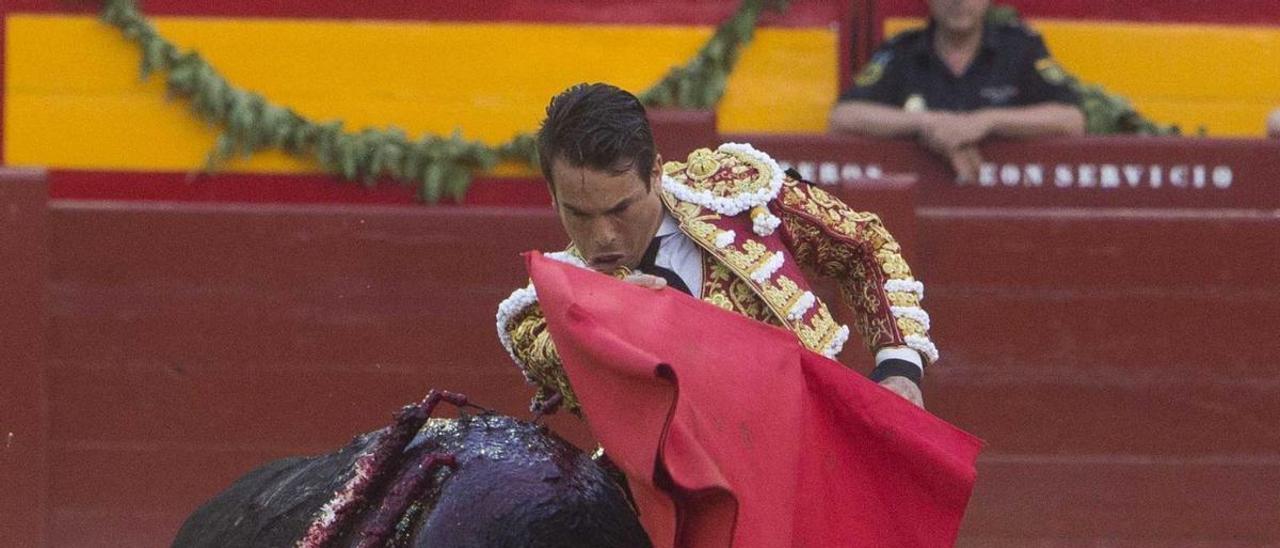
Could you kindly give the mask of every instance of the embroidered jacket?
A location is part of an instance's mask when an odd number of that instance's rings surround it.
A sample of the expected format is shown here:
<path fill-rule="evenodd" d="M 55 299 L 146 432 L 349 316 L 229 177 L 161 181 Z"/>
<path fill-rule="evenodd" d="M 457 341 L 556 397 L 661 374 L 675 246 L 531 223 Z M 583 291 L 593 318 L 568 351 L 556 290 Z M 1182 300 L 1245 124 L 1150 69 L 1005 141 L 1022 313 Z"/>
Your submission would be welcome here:
<path fill-rule="evenodd" d="M 679 223 L 680 230 L 702 249 L 703 273 L 701 297 L 706 302 L 792 331 L 807 348 L 831 357 L 839 353 L 849 335 L 849 327 L 837 324 L 826 304 L 814 296 L 802 272 L 802 266 L 837 281 L 845 304 L 854 312 L 855 328 L 871 352 L 890 347 L 908 347 L 917 351 L 928 364 L 939 356 L 928 336 L 929 317 L 920 305 L 924 290 L 900 255 L 900 248 L 875 214 L 856 212 L 821 189 L 786 176 L 774 160 L 748 145 L 728 143 L 715 150 L 699 149 L 684 162 L 666 162 L 661 193 L 664 206 Z M 563 371 L 531 285 L 518 290 L 498 307 L 498 331 L 500 340 L 537 390 L 535 403 L 560 392 L 565 408 L 578 413 L 578 402 Z M 573 248 L 549 257 L 586 267 Z"/>

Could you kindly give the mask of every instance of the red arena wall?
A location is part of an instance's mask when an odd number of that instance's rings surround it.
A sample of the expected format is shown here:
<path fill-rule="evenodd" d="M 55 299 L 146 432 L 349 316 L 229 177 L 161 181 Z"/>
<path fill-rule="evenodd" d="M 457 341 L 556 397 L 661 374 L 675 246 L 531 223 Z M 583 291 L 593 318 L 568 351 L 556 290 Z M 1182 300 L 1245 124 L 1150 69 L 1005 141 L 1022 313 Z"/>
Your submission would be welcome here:
<path fill-rule="evenodd" d="M 848 73 L 850 50 L 873 46 L 871 35 L 920 23 L 924 0 L 793 1 L 786 16 L 769 15 L 716 110 L 651 112 L 660 149 L 670 158 L 723 141 L 750 142 L 861 209 L 880 212 L 923 282 L 943 359 L 925 381 L 929 410 L 987 440 L 974 497 L 961 533 L 961 546 L 1104 545 L 1266 546 L 1280 544 L 1280 438 L 1272 424 L 1280 412 L 1280 339 L 1280 141 L 1260 139 L 1258 110 L 1279 98 L 1280 4 L 1267 0 L 1136 2 L 1018 0 L 1014 3 L 1070 69 L 1123 93 L 1159 121 L 1207 125 L 1211 138 L 1103 138 L 984 144 L 982 177 L 970 185 L 956 185 L 947 166 L 909 141 L 873 141 L 825 134 L 825 112 Z M 10 0 L 0 5 L 1 165 L 42 165 L 48 172 L 0 172 L 0 400 L 0 546 L 165 546 L 185 515 L 213 493 L 265 459 L 332 450 L 357 433 L 384 425 L 393 410 L 435 387 L 467 392 L 479 402 L 522 417 L 529 392 L 492 332 L 495 305 L 525 279 L 517 253 L 565 244 L 543 183 L 526 167 L 504 166 L 480 175 L 461 204 L 421 205 L 412 190 L 389 182 L 370 188 L 338 181 L 305 162 L 272 152 L 232 163 L 221 173 L 192 176 L 218 133 L 194 120 L 183 101 L 166 101 L 159 81 L 137 81 L 137 49 L 92 18 L 97 4 Z M 737 3 L 717 0 L 337 1 L 149 0 L 143 6 L 175 40 L 206 53 L 238 83 L 352 128 L 401 124 L 413 135 L 453 130 L 492 144 L 534 128 L 549 94 L 578 79 L 615 79 L 636 92 L 691 54 Z M 463 78 L 478 65 L 459 44 L 489 44 L 518 35 L 531 70 L 512 64 L 502 78 Z M 602 54 L 568 69 L 545 63 L 560 47 L 591 51 L 609 38 L 632 63 Z M 359 57 L 395 53 L 389 64 L 413 69 L 384 77 Z M 577 443 L 591 444 L 583 424 L 561 416 L 552 425 Z M 445 50 L 396 51 L 447 32 L 458 39 Z M 302 61 L 263 56 L 274 39 Z M 861 370 L 867 358 L 852 350 L 841 358 Z M 346 38 L 331 49 L 316 50 L 333 32 Z"/>

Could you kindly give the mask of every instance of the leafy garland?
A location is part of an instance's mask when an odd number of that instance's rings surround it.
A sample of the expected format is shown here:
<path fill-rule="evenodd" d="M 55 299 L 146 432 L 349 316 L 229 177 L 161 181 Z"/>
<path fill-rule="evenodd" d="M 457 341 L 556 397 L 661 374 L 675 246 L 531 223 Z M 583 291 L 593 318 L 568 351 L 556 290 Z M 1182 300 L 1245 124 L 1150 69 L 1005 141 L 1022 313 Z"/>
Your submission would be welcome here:
<path fill-rule="evenodd" d="M 538 159 L 533 133 L 522 133 L 495 147 L 464 138 L 457 129 L 448 137 L 427 134 L 412 140 L 400 127 L 366 128 L 357 132 L 345 131 L 343 121 L 316 122 L 288 108 L 271 103 L 261 95 L 234 86 L 195 51 L 183 51 L 160 35 L 140 11 L 135 0 L 106 0 L 99 18 L 116 27 L 142 50 L 140 73 L 144 80 L 157 73 L 166 73 L 167 94 L 188 99 L 191 109 L 203 120 L 222 129 L 206 159 L 205 171 L 212 171 L 237 154 L 246 157 L 268 148 L 280 149 L 293 156 L 313 160 L 327 172 L 374 187 L 384 176 L 417 188 L 421 201 L 436 203 L 444 194 L 456 201 L 463 197 L 477 170 L 489 170 L 503 160 L 537 167 Z M 707 108 L 719 102 L 742 47 L 751 42 L 755 27 L 764 8 L 785 11 L 787 0 L 744 0 L 732 16 L 718 27 L 711 38 L 687 65 L 672 68 L 662 80 L 638 96 L 646 106 L 673 106 L 683 108 Z"/>
<path fill-rule="evenodd" d="M 1100 85 L 1084 83 L 1077 77 L 1064 71 L 1065 83 L 1082 98 L 1080 106 L 1085 115 L 1086 123 L 1086 133 L 1093 135 L 1126 134 L 1153 135 L 1178 135 L 1182 132 L 1178 126 L 1157 123 L 1140 114 L 1125 97 L 1108 91 Z M 1005 25 L 1023 25 L 1020 16 L 1014 7 L 1006 5 L 992 5 L 986 14 L 986 20 L 991 23 Z"/>
<path fill-rule="evenodd" d="M 661 81 L 639 95 L 641 102 L 649 107 L 672 106 L 691 109 L 701 109 L 714 107 L 723 95 L 730 74 L 738 59 L 740 48 L 752 41 L 756 25 L 763 9 L 767 8 L 777 12 L 784 12 L 788 6 L 788 0 L 771 0 L 767 3 L 760 0 L 744 0 L 735 14 L 719 26 L 711 38 L 686 65 L 672 68 Z"/>

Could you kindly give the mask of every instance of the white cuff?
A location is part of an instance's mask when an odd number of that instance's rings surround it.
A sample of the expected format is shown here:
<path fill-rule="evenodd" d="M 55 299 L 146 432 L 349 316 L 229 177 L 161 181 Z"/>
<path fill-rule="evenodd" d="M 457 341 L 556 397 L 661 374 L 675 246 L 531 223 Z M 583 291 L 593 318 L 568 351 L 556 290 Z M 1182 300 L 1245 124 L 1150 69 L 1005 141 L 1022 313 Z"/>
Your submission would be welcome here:
<path fill-rule="evenodd" d="M 914 364 L 921 369 L 922 374 L 924 370 L 923 360 L 919 352 L 911 348 L 904 346 L 896 346 L 894 347 L 885 347 L 876 352 L 875 357 L 875 362 L 877 366 L 889 359 L 898 359 L 907 361 Z"/>

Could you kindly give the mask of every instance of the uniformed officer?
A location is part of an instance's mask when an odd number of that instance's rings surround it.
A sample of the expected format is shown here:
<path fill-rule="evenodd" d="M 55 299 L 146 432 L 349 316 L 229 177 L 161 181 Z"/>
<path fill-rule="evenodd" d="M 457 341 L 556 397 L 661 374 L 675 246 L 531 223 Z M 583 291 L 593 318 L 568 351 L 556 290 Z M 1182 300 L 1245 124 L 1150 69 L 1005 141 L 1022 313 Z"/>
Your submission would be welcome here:
<path fill-rule="evenodd" d="M 991 0 L 928 0 L 931 17 L 926 28 L 904 32 L 883 44 L 855 79 L 854 86 L 841 95 L 829 118 L 831 130 L 887 138 L 912 136 L 918 138 L 923 146 L 948 159 L 961 182 L 975 178 L 981 162 L 977 144 L 989 137 L 1018 138 L 1059 135 L 1083 135 L 1085 122 L 1077 94 L 1067 86 L 1065 71 L 1053 60 L 1039 34 L 1020 24 L 986 23 L 985 16 Z"/>

